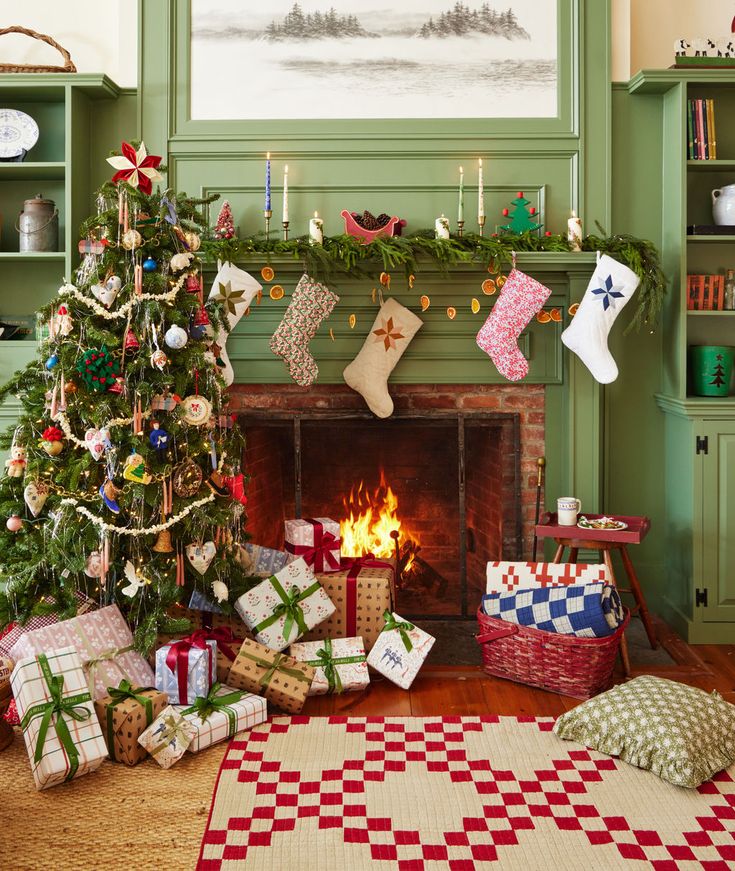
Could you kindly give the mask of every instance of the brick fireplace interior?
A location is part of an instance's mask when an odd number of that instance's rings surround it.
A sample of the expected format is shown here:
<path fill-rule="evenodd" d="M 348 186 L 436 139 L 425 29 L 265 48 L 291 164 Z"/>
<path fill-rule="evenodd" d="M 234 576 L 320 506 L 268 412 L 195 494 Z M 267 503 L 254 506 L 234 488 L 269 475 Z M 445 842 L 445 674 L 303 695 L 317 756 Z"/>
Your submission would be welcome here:
<path fill-rule="evenodd" d="M 393 418 L 379 421 L 367 412 L 352 392 L 340 385 L 317 386 L 306 392 L 291 385 L 239 385 L 233 390 L 232 403 L 246 434 L 245 468 L 251 478 L 248 493 L 248 530 L 254 542 L 281 549 L 284 518 L 326 516 L 342 521 L 363 516 L 369 505 L 374 517 L 385 504 L 388 486 L 397 503 L 393 516 L 399 520 L 403 560 L 410 563 L 397 588 L 397 610 L 408 617 L 428 619 L 472 619 L 483 590 L 487 560 L 526 558 L 532 531 L 536 460 L 543 452 L 544 393 L 542 387 L 401 385 L 391 389 L 397 406 Z"/>

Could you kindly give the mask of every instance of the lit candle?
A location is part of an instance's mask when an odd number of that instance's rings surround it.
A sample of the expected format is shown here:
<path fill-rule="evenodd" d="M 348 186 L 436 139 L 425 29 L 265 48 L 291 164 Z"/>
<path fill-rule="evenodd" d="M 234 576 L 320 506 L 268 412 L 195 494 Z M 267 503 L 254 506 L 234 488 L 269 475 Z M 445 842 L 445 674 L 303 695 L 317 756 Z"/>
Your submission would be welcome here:
<path fill-rule="evenodd" d="M 272 207 L 271 202 L 271 169 L 270 152 L 268 152 L 266 158 L 266 170 L 265 193 L 265 205 L 264 207 L 265 211 L 270 211 Z"/>
<path fill-rule="evenodd" d="M 459 170 L 460 177 L 459 182 L 459 193 L 458 216 L 458 222 L 464 222 L 464 192 L 463 188 L 464 182 L 464 174 L 463 167 L 460 165 Z"/>
<path fill-rule="evenodd" d="M 449 221 L 443 214 L 435 220 L 435 237 L 439 239 L 450 239 Z"/>
<path fill-rule="evenodd" d="M 323 244 L 323 221 L 319 218 L 318 214 L 315 210 L 314 216 L 310 221 L 309 226 L 310 244 Z"/>
<path fill-rule="evenodd" d="M 582 233 L 582 224 L 581 219 L 577 216 L 576 211 L 572 211 L 571 217 L 568 220 L 568 230 L 567 237 L 573 251 L 582 251 L 581 245 L 583 236 Z"/>
<path fill-rule="evenodd" d="M 288 200 L 288 165 L 286 165 L 284 169 L 283 196 L 282 220 L 284 223 L 289 221 Z"/>
<path fill-rule="evenodd" d="M 484 205 L 484 193 L 483 170 L 483 162 L 481 158 L 479 160 L 478 187 L 478 218 L 485 218 Z"/>

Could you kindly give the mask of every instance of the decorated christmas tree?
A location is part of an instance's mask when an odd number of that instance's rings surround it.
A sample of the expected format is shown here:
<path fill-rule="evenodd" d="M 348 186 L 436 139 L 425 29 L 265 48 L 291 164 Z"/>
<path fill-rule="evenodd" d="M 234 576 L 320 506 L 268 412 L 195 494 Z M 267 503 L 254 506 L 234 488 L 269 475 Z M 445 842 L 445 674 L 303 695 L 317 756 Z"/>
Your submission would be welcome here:
<path fill-rule="evenodd" d="M 244 441 L 227 409 L 224 379 L 210 344 L 228 327 L 227 312 L 215 289 L 204 304 L 201 251 L 204 230 L 203 201 L 152 187 L 161 180 L 160 159 L 124 142 L 121 155 L 109 159 L 118 172 L 98 191 L 98 212 L 83 224 L 79 248 L 84 256 L 73 280 L 59 288 L 59 298 L 38 314 L 50 333 L 40 347 L 39 356 L 0 390 L 0 399 L 16 393 L 23 405 L 19 422 L 3 439 L 12 454 L 0 483 L 0 624 L 53 610 L 72 615 L 80 593 L 102 605 L 116 602 L 136 629 L 136 646 L 151 648 L 158 630 L 181 631 L 189 622 L 169 619 L 173 605 L 187 602 L 194 589 L 224 604 L 250 585 L 237 563 L 244 516 L 244 480 L 239 464 Z M 209 242 L 211 254 L 218 256 L 217 242 Z"/>

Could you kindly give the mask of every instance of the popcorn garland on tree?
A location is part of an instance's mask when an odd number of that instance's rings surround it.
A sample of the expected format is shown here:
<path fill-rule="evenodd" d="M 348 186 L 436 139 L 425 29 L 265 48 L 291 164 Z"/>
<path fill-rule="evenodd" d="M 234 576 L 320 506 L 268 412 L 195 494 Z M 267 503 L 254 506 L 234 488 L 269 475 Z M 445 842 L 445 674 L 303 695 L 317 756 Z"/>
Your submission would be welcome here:
<path fill-rule="evenodd" d="M 187 602 L 195 585 L 225 583 L 236 598 L 252 585 L 231 556 L 242 539 L 243 505 L 224 488 L 220 496 L 207 478 L 217 457 L 216 473 L 225 480 L 238 476 L 243 436 L 227 417 L 225 386 L 208 346 L 213 335 L 229 327 L 226 307 L 216 298 L 202 304 L 199 250 L 206 223 L 200 208 L 212 200 L 197 200 L 170 190 L 152 192 L 165 167 L 140 144 L 123 143 L 122 156 L 109 159 L 118 173 L 98 191 L 98 213 L 84 221 L 80 251 L 83 259 L 74 282 L 65 282 L 59 292 L 64 304 L 54 301 L 39 316 L 54 325 L 51 337 L 42 344 L 40 356 L 0 390 L 0 398 L 16 393 L 24 406 L 17 428 L 0 438 L 0 443 L 22 446 L 23 458 L 0 483 L 0 572 L 8 584 L 0 594 L 0 625 L 47 611 L 49 597 L 55 600 L 54 610 L 72 616 L 78 590 L 105 604 L 115 602 L 136 628 L 136 646 L 149 650 L 159 631 L 185 631 L 187 620 L 170 620 L 165 612 L 179 600 Z M 221 542 L 204 576 L 182 566 L 176 552 L 212 537 Z M 196 484 L 182 493 L 171 488 L 172 472 L 184 463 L 201 473 L 187 477 Z M 190 398 L 186 409 L 176 401 L 155 409 L 156 431 L 144 422 L 153 416 L 154 397 Z M 188 325 L 196 318 L 210 325 L 198 340 L 192 339 Z M 96 554 L 100 570 L 86 575 L 92 554 Z M 61 444 L 64 456 L 52 456 L 45 446 Z M 164 367 L 155 365 L 166 335 Z M 171 536 L 165 549 L 159 542 L 162 531 Z M 19 516 L 13 525 L 5 530 L 5 520 Z M 131 587 L 130 577 L 146 580 Z"/>

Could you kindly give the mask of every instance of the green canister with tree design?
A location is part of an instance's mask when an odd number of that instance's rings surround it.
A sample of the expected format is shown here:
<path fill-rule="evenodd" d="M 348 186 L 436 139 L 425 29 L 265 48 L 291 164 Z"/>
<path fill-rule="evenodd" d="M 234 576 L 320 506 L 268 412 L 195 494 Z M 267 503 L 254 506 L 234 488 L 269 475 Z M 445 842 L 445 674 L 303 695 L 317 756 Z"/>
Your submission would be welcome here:
<path fill-rule="evenodd" d="M 695 395 L 702 396 L 726 397 L 729 395 L 733 368 L 733 361 L 735 354 L 735 348 L 731 346 L 713 346 L 703 345 L 690 347 L 690 366 L 692 391 Z"/>

